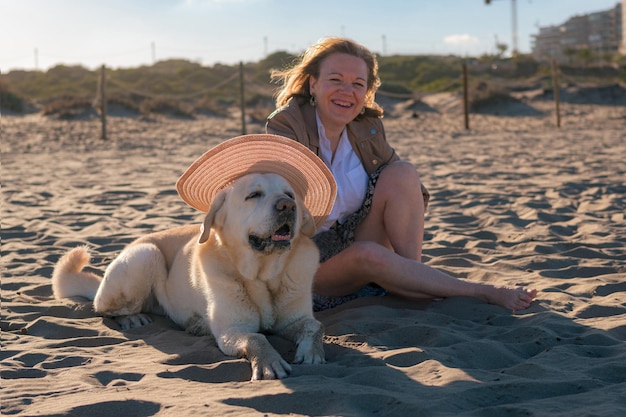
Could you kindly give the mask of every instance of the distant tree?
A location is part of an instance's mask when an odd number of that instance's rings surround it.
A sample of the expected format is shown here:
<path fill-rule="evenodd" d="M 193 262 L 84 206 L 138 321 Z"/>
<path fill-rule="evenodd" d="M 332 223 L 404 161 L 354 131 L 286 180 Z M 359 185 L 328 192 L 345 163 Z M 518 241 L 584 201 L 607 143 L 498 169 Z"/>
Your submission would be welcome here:
<path fill-rule="evenodd" d="M 594 56 L 593 57 L 593 53 L 590 48 L 586 48 L 578 51 L 578 55 L 585 65 L 589 65 L 593 60 Z"/>
<path fill-rule="evenodd" d="M 610 52 L 605 52 L 604 54 L 603 52 L 602 58 L 605 63 L 605 64 L 609 64 L 613 62 L 614 62 L 614 54 Z"/>
<path fill-rule="evenodd" d="M 536 74 L 540 67 L 538 62 L 534 58 L 531 54 L 518 54 L 513 60 L 516 66 L 515 73 L 515 77 L 520 77 L 529 78 Z"/>
<path fill-rule="evenodd" d="M 567 57 L 569 61 L 569 62 L 567 63 L 572 64 L 574 60 L 574 58 L 578 53 L 578 51 L 574 48 L 568 47 L 563 50 L 563 54 Z"/>
<path fill-rule="evenodd" d="M 294 59 L 297 57 L 285 51 L 277 51 L 267 56 L 263 59 L 257 63 L 257 69 L 264 71 L 267 71 L 273 69 L 283 69 L 293 63 Z"/>
<path fill-rule="evenodd" d="M 503 43 L 498 42 L 497 44 L 496 42 L 496 47 L 498 51 L 497 57 L 500 58 L 502 58 L 508 48 L 508 45 Z"/>

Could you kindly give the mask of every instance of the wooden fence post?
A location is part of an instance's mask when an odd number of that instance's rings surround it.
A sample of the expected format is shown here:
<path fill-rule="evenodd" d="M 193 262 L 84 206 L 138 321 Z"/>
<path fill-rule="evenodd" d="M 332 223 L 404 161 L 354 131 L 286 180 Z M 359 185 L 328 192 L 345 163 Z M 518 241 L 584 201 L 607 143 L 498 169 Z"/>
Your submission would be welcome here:
<path fill-rule="evenodd" d="M 555 59 L 552 59 L 552 76 L 554 96 L 556 113 L 556 123 L 557 127 L 561 128 L 560 105 L 560 84 L 558 74 L 558 68 Z"/>
<path fill-rule="evenodd" d="M 464 125 L 466 130 L 469 130 L 469 110 L 468 87 L 468 83 L 467 64 L 463 63 L 462 67 L 463 89 L 463 97 L 464 119 Z"/>
<path fill-rule="evenodd" d="M 245 112 L 244 86 L 244 80 L 243 63 L 241 60 L 240 63 L 239 70 L 240 74 L 240 97 L 241 115 L 242 135 L 246 135 L 246 131 L 247 131 L 246 127 Z"/>
<path fill-rule="evenodd" d="M 101 140 L 107 140 L 106 123 L 106 115 L 107 111 L 106 106 L 107 101 L 106 94 L 106 68 L 104 63 L 101 68 L 99 87 L 100 108 L 101 116 Z"/>

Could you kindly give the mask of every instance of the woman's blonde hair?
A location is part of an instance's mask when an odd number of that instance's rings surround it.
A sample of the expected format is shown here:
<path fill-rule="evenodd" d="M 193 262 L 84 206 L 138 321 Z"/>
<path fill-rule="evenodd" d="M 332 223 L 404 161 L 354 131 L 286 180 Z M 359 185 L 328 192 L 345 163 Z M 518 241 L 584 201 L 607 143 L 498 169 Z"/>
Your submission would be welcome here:
<path fill-rule="evenodd" d="M 293 66 L 282 70 L 272 70 L 271 75 L 271 81 L 280 85 L 276 94 L 276 106 L 279 108 L 285 105 L 293 97 L 298 95 L 311 98 L 309 82 L 311 76 L 319 77 L 321 64 L 325 58 L 335 53 L 342 53 L 354 56 L 364 60 L 368 69 L 367 84 L 367 91 L 365 99 L 365 106 L 370 114 L 379 116 L 383 113 L 382 109 L 375 101 L 375 94 L 380 84 L 378 73 L 378 63 L 375 55 L 370 52 L 367 48 L 349 39 L 334 37 L 322 39 L 310 47 L 301 55 Z"/>

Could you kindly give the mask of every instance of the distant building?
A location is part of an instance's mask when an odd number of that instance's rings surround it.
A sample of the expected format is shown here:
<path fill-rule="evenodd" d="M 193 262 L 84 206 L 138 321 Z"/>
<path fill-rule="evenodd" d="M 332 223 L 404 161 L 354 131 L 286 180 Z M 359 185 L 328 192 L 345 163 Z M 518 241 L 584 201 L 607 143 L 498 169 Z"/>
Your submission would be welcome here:
<path fill-rule="evenodd" d="M 532 51 L 534 58 L 541 61 L 555 59 L 562 62 L 570 60 L 572 56 L 583 50 L 589 50 L 594 57 L 601 59 L 608 54 L 626 53 L 626 30 L 624 26 L 626 9 L 626 0 L 622 0 L 622 4 L 618 3 L 613 9 L 578 16 L 574 16 L 561 25 L 539 27 L 539 34 L 533 35 L 532 46 Z"/>
<path fill-rule="evenodd" d="M 622 33 L 622 38 L 620 52 L 622 55 L 626 55 L 626 0 L 621 0 L 623 1 L 622 8 L 622 17 L 621 21 Z"/>

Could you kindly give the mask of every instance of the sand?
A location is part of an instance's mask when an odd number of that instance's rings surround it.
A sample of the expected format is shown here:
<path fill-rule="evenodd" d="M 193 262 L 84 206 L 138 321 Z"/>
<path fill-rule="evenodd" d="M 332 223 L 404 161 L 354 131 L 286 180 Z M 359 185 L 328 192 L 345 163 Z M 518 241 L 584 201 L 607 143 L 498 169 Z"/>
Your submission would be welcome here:
<path fill-rule="evenodd" d="M 209 147 L 240 133 L 238 119 L 109 118 L 109 141 L 101 141 L 98 120 L 58 121 L 37 115 L 1 117 L 2 130 L 2 414 L 25 416 L 281 416 L 626 416 L 626 107 L 622 104 L 563 103 L 563 126 L 556 129 L 551 102 L 538 100 L 515 103 L 470 117 L 470 131 L 465 131 L 459 108 L 449 96 L 430 96 L 420 108 L 402 102 L 385 121 L 389 140 L 399 153 L 417 166 L 433 197 L 427 214 L 424 261 L 466 280 L 533 286 L 540 293 L 529 309 L 515 314 L 472 298 L 458 298 L 412 303 L 388 297 L 360 300 L 317 314 L 325 326 L 326 365 L 295 366 L 292 375 L 285 380 L 250 382 L 250 366 L 243 360 L 224 356 L 209 337 L 188 336 L 164 317 L 155 316 L 152 324 L 123 333 L 113 320 L 96 316 L 87 302 L 53 299 L 50 280 L 53 265 L 65 250 L 84 243 L 92 247 L 94 268 L 100 271 L 129 241 L 148 232 L 199 221 L 200 215 L 179 200 L 173 185 L 187 165 Z M 293 357 L 293 345 L 276 337 L 269 339 L 286 358 Z M 262 125 L 250 124 L 248 133 L 262 132 Z"/>

